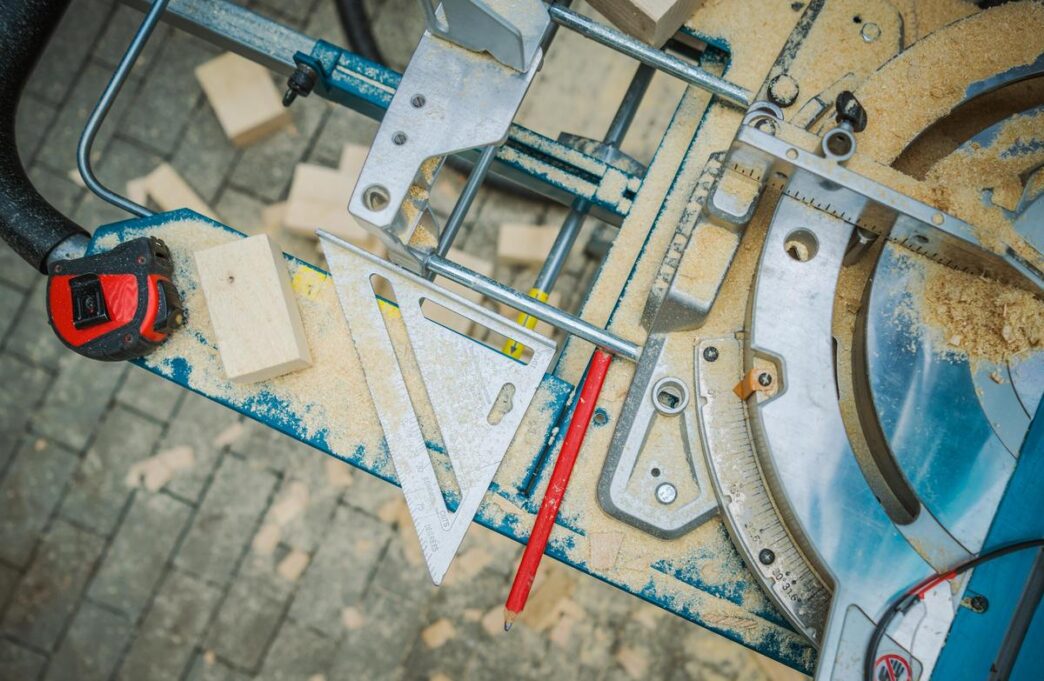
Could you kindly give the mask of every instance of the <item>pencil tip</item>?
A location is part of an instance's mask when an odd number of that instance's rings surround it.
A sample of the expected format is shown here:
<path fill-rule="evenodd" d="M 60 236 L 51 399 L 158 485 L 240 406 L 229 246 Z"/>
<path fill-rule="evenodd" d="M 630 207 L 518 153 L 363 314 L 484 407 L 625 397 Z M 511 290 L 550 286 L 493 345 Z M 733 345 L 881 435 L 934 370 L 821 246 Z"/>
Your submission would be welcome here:
<path fill-rule="evenodd" d="M 510 631 L 514 622 L 518 615 L 518 613 L 506 608 L 505 607 L 504 620 L 504 628 L 505 632 Z"/>
<path fill-rule="evenodd" d="M 505 622 L 504 625 L 504 631 L 506 632 L 510 631 L 512 627 L 512 623 L 510 622 Z"/>

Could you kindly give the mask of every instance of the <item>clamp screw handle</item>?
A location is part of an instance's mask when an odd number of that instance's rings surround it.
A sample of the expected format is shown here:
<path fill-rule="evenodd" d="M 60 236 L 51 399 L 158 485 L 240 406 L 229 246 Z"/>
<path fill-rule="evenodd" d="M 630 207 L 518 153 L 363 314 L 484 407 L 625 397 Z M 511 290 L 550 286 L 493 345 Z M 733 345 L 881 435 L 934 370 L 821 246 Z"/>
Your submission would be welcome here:
<path fill-rule="evenodd" d="M 306 64 L 299 63 L 294 71 L 287 80 L 287 89 L 284 94 L 282 101 L 284 107 L 289 107 L 298 96 L 307 97 L 312 91 L 316 83 L 318 77 L 316 71 L 311 67 Z"/>
<path fill-rule="evenodd" d="M 836 99 L 835 105 L 836 111 L 836 121 L 840 124 L 848 123 L 851 127 L 852 132 L 858 133 L 864 131 L 867 125 L 867 114 L 864 108 L 851 91 L 846 90 L 839 93 Z"/>

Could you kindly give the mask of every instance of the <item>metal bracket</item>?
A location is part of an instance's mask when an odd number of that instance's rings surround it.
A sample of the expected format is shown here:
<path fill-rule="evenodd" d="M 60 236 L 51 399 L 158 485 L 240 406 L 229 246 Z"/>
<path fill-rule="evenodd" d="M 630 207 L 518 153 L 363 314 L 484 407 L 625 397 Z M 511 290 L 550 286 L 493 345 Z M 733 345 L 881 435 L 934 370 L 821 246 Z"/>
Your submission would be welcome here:
<path fill-rule="evenodd" d="M 503 64 L 521 72 L 528 71 L 539 53 L 542 40 L 551 20 L 541 0 L 441 0 L 437 6 L 435 0 L 418 0 L 425 13 L 428 32 L 475 52 L 487 52 Z"/>
<path fill-rule="evenodd" d="M 542 380 L 555 351 L 555 343 L 480 306 L 332 236 L 320 231 L 321 242 L 366 380 L 433 582 L 440 584 Z M 525 364 L 428 319 L 421 307 L 428 301 L 509 338 L 517 339 L 534 352 Z M 373 276 L 387 280 L 397 301 L 397 307 L 375 297 Z M 453 478 L 458 489 L 445 493 L 439 477 Z M 437 471 L 432 450 L 449 461 Z M 390 318 L 403 333 L 392 335 Z M 432 434 L 441 440 L 441 445 L 430 445 Z M 446 498 L 458 503 L 451 511 Z"/>
<path fill-rule="evenodd" d="M 502 142 L 541 61 L 535 58 L 527 72 L 516 71 L 487 56 L 476 54 L 425 32 L 418 45 L 392 99 L 361 172 L 348 209 L 385 243 L 393 260 L 417 272 L 422 271 L 422 258 L 436 248 L 440 229 L 428 210 L 429 194 L 445 155 Z"/>

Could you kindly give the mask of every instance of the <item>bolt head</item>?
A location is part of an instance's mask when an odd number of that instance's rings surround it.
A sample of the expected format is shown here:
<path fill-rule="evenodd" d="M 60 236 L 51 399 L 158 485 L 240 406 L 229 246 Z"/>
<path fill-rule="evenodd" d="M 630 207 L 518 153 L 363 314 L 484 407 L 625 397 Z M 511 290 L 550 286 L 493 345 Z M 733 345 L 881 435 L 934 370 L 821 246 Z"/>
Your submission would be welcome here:
<path fill-rule="evenodd" d="M 709 362 L 713 362 L 717 360 L 719 356 L 719 352 L 717 348 L 713 346 L 707 346 L 703 351 L 702 355 L 705 360 Z"/>
<path fill-rule="evenodd" d="M 677 490 L 671 483 L 663 483 L 656 487 L 656 494 L 657 500 L 666 505 L 674 502 L 677 497 Z"/>
<path fill-rule="evenodd" d="M 975 612 L 980 614 L 986 612 L 989 606 L 988 598 L 980 594 L 978 594 L 971 597 L 969 601 L 970 608 Z"/>
<path fill-rule="evenodd" d="M 759 562 L 767 566 L 772 564 L 775 560 L 775 554 L 772 550 L 767 548 L 764 548 L 759 551 L 758 558 Z"/>
<path fill-rule="evenodd" d="M 793 77 L 786 73 L 782 73 L 774 77 L 769 85 L 768 94 L 771 101 L 781 107 L 787 107 L 793 104 L 796 100 L 800 93 L 799 85 Z"/>
<path fill-rule="evenodd" d="M 758 380 L 759 385 L 766 387 L 770 386 L 773 380 L 772 375 L 767 372 L 763 372 L 759 374 L 757 381 Z"/>

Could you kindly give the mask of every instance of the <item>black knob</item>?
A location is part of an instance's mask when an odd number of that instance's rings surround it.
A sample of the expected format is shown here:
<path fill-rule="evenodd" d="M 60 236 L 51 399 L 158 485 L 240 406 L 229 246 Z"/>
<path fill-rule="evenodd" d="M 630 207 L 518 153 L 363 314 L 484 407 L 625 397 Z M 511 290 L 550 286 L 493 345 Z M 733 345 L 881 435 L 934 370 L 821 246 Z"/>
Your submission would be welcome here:
<path fill-rule="evenodd" d="M 283 97 L 283 105 L 288 107 L 295 100 L 297 96 L 307 97 L 313 89 L 316 83 L 318 77 L 316 71 L 311 67 L 305 64 L 298 64 L 295 70 L 288 79 L 287 84 L 287 89 Z"/>
<path fill-rule="evenodd" d="M 866 128 L 867 122 L 867 115 L 865 110 L 852 92 L 847 90 L 840 92 L 835 101 L 836 115 L 836 122 L 841 123 L 846 122 L 850 124 L 853 132 L 857 133 L 861 132 Z"/>

